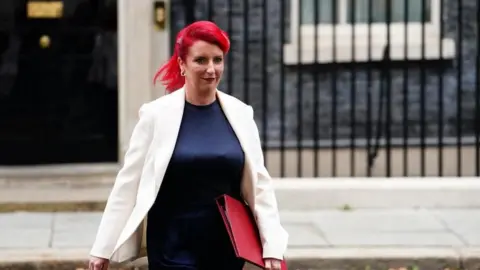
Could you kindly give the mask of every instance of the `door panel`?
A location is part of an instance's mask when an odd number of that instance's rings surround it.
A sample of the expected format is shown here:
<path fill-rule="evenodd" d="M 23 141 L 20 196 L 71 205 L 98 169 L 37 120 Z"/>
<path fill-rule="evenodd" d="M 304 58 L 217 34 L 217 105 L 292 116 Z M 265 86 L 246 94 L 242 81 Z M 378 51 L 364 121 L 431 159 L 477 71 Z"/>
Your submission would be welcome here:
<path fill-rule="evenodd" d="M 102 0 L 62 0 L 63 12 L 60 17 L 38 18 L 29 17 L 27 11 L 27 2 L 34 2 L 23 0 L 0 0 L 0 164 L 12 165 L 105 162 L 117 161 L 117 30 L 116 1 Z"/>

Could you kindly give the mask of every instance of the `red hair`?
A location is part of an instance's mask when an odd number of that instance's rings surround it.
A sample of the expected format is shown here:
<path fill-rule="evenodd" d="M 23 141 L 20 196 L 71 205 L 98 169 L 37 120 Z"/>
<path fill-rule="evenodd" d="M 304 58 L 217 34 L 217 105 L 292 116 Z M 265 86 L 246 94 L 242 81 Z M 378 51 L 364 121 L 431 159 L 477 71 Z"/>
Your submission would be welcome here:
<path fill-rule="evenodd" d="M 209 21 L 198 21 L 191 24 L 181 30 L 177 35 L 174 47 L 174 52 L 170 60 L 163 65 L 157 72 L 154 77 L 154 83 L 159 79 L 165 87 L 168 93 L 172 92 L 184 86 L 185 79 L 182 75 L 178 61 L 179 56 L 183 61 L 188 53 L 188 49 L 197 41 L 204 41 L 218 46 L 223 52 L 225 56 L 230 48 L 230 42 L 227 34 L 214 23 Z"/>

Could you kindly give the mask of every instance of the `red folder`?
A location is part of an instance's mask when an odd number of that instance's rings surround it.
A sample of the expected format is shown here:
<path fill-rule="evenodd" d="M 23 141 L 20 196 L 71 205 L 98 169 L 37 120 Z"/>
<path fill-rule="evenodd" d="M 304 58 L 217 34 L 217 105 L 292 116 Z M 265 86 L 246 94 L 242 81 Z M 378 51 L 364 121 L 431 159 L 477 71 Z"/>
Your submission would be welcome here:
<path fill-rule="evenodd" d="M 262 254 L 262 246 L 257 226 L 249 207 L 244 203 L 228 195 L 221 195 L 216 201 L 230 238 L 237 257 L 242 259 L 263 269 L 265 268 L 264 260 Z M 285 260 L 282 260 L 282 270 L 287 270 L 287 266 Z"/>

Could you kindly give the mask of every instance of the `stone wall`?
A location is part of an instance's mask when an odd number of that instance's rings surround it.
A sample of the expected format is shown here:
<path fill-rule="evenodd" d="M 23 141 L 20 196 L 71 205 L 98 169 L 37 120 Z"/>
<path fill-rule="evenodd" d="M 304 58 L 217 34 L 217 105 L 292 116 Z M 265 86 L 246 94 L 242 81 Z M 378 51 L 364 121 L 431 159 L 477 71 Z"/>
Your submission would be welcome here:
<path fill-rule="evenodd" d="M 470 136 L 474 134 L 475 99 L 476 76 L 478 72 L 475 65 L 477 31 L 476 0 L 463 0 L 461 25 L 457 22 L 459 0 L 445 0 L 444 15 L 444 36 L 455 39 L 457 53 L 461 43 L 461 57 L 448 62 L 408 63 L 398 63 L 386 69 L 389 73 L 391 89 L 391 102 L 388 106 L 391 113 L 391 130 L 393 138 L 401 138 L 405 124 L 408 125 L 408 137 L 417 139 L 420 135 L 421 113 L 422 68 L 424 75 L 426 137 L 437 137 L 439 133 L 439 101 L 443 101 L 443 137 L 456 137 L 457 107 L 460 103 L 462 118 L 462 136 Z M 301 106 L 302 141 L 313 139 L 314 105 L 314 74 L 317 74 L 319 100 L 318 107 L 319 134 L 321 139 L 331 140 L 333 132 L 339 138 L 350 138 L 352 131 L 351 125 L 355 126 L 355 138 L 366 138 L 367 131 L 368 107 L 372 111 L 371 116 L 374 123 L 378 115 L 380 76 L 378 65 L 359 64 L 349 65 L 315 65 L 299 67 L 285 66 L 285 78 L 284 87 L 286 120 L 285 124 L 286 138 L 293 141 L 297 140 L 298 106 Z M 263 127 L 262 115 L 264 111 L 262 93 L 265 78 L 267 84 L 268 109 L 266 118 L 268 141 L 274 141 L 279 139 L 281 127 L 280 114 L 281 79 L 280 74 L 281 63 L 280 58 L 281 47 L 280 32 L 282 28 L 280 14 L 280 0 L 267 0 L 268 27 L 267 32 L 267 62 L 262 64 L 262 22 L 263 0 L 249 0 L 248 16 L 245 22 L 244 1 L 209 0 L 213 3 L 214 13 L 213 20 L 224 29 L 228 31 L 230 13 L 232 20 L 230 34 L 232 49 L 228 58 L 229 64 L 223 80 L 219 88 L 240 98 L 254 107 L 259 128 L 262 133 Z M 172 1 L 172 26 L 174 35 L 185 25 L 183 1 Z M 208 18 L 208 0 L 197 0 L 195 10 L 196 20 Z M 367 104 L 368 75 L 371 69 L 371 106 Z M 289 32 L 289 13 L 286 9 L 284 29 L 287 41 Z M 404 103 L 408 104 L 407 119 L 404 122 Z M 440 82 L 443 81 L 443 96 L 439 96 Z M 336 132 L 333 130 L 332 116 L 336 119 Z M 264 66 L 268 75 L 263 79 L 262 72 Z M 458 37 L 458 28 L 462 28 L 462 37 Z M 404 72 L 408 73 L 408 80 L 404 81 Z M 335 100 L 337 109 L 331 110 Z M 228 2 L 233 2 L 229 13 Z M 303 100 L 298 100 L 299 89 Z M 248 60 L 248 69 L 243 68 Z M 457 103 L 457 97 L 461 97 L 461 102 Z M 300 83 L 298 73 L 302 74 Z M 353 91 L 356 98 L 352 99 Z M 405 95 L 404 89 L 409 90 Z M 289 7 L 288 0 L 285 7 Z"/>

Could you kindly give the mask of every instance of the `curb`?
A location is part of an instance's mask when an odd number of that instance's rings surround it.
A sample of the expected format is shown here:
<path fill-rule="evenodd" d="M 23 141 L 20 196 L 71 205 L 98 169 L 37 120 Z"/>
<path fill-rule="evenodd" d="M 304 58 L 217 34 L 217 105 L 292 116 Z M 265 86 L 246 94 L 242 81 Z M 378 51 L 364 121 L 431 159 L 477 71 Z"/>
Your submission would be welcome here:
<path fill-rule="evenodd" d="M 288 267 L 292 270 L 378 270 L 401 269 L 437 270 L 450 269 L 480 269 L 480 249 L 468 248 L 464 249 L 442 248 L 428 248 L 404 247 L 402 248 L 330 248 L 308 249 L 292 249 L 287 252 Z M 34 251 L 9 251 L 0 253 L 0 269 L 7 270 L 80 270 L 87 269 L 87 251 L 70 250 L 62 250 Z M 148 270 L 142 259 L 136 261 L 135 266 L 111 266 L 109 270 Z M 258 268 L 247 265 L 246 270 L 253 270 Z"/>

